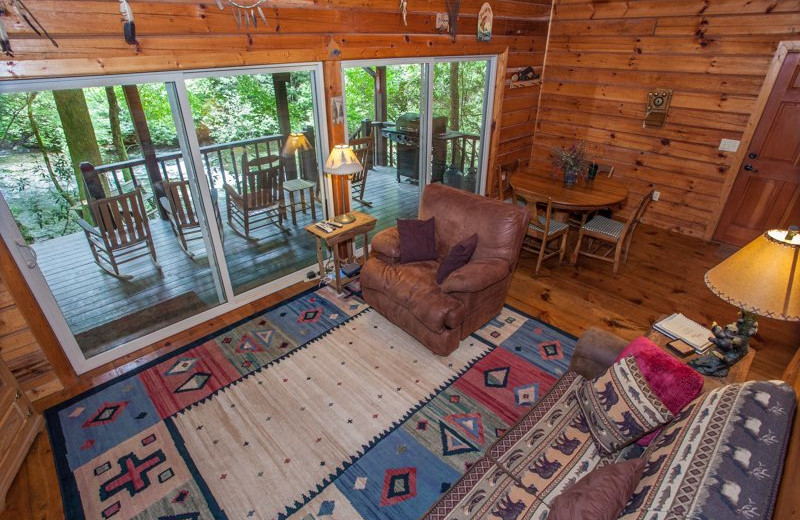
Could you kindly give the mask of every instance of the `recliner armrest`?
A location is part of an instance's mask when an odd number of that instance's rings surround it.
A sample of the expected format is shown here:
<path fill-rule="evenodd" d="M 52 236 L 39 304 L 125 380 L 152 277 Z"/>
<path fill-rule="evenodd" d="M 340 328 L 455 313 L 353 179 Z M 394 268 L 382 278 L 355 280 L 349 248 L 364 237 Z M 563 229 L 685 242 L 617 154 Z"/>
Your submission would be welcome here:
<path fill-rule="evenodd" d="M 400 241 L 398 231 L 396 227 L 393 227 L 382 230 L 373 237 L 371 244 L 372 249 L 383 260 L 391 264 L 397 262 L 400 258 Z"/>
<path fill-rule="evenodd" d="M 569 369 L 578 373 L 588 379 L 592 379 L 600 375 L 613 364 L 616 358 L 629 342 L 612 333 L 591 326 L 581 336 L 577 342 L 570 362 Z"/>
<path fill-rule="evenodd" d="M 500 258 L 486 258 L 468 262 L 467 264 L 454 271 L 445 279 L 441 285 L 442 291 L 446 293 L 455 292 L 462 292 L 471 293 L 480 291 L 500 281 L 510 274 L 511 270 L 508 261 Z"/>

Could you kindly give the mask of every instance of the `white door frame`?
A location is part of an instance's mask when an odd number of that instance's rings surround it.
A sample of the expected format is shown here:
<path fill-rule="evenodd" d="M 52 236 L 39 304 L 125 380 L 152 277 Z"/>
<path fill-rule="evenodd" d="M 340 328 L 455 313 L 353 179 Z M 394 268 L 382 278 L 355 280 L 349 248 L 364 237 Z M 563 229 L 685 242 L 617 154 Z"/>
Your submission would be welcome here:
<path fill-rule="evenodd" d="M 487 178 L 488 157 L 491 135 L 491 121 L 494 97 L 491 90 L 495 84 L 499 56 L 495 54 L 485 55 L 418 57 L 378 59 L 345 60 L 340 63 L 343 88 L 343 99 L 345 118 L 345 129 L 347 124 L 346 96 L 344 92 L 345 68 L 374 66 L 411 65 L 419 64 L 423 66 L 421 73 L 420 130 L 427 139 L 420 141 L 420 187 L 430 183 L 432 155 L 432 142 L 433 94 L 433 84 L 434 64 L 440 63 L 479 61 L 487 61 L 487 71 L 484 89 L 484 107 L 481 130 L 481 143 L 479 155 L 479 182 L 476 187 L 479 194 L 485 195 Z M 420 197 L 424 190 L 420 189 Z"/>
<path fill-rule="evenodd" d="M 235 296 L 227 270 L 219 229 L 207 224 L 212 221 L 205 212 L 204 237 L 211 264 L 214 269 L 211 257 L 215 256 L 225 298 L 223 302 L 212 308 L 89 358 L 85 357 L 31 252 L 20 232 L 5 200 L 0 192 L 0 236 L 6 243 L 23 276 L 76 373 L 81 374 L 249 303 L 290 285 L 306 280 L 305 273 L 316 266 L 316 261 L 289 274 Z M 328 136 L 325 99 L 320 96 L 325 92 L 322 63 L 315 63 L 255 66 L 99 76 L 37 79 L 0 82 L 0 94 L 110 86 L 126 84 L 164 83 L 168 93 L 181 112 L 182 121 L 176 121 L 176 128 L 187 168 L 193 168 L 195 173 L 204 171 L 193 121 L 183 80 L 203 77 L 305 71 L 312 72 L 312 94 L 314 105 L 314 120 L 317 139 L 320 146 L 316 147 L 319 168 L 323 163 L 322 148 L 327 148 Z M 206 175 L 196 175 L 197 183 L 189 182 L 194 197 L 208 210 L 213 207 Z M 169 94 L 172 89 L 170 83 L 175 85 L 173 94 Z M 324 177 L 318 172 L 319 179 Z"/>

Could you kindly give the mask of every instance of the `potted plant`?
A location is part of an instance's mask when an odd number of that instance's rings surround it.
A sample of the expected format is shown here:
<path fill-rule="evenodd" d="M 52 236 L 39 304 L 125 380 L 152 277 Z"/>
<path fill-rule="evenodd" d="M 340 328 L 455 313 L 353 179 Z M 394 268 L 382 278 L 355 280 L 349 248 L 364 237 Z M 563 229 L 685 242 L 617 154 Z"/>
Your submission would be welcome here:
<path fill-rule="evenodd" d="M 554 169 L 554 177 L 560 170 L 563 174 L 563 178 L 565 186 L 573 186 L 579 178 L 585 175 L 588 162 L 586 158 L 585 144 L 582 140 L 568 147 L 554 147 L 552 150 Z"/>

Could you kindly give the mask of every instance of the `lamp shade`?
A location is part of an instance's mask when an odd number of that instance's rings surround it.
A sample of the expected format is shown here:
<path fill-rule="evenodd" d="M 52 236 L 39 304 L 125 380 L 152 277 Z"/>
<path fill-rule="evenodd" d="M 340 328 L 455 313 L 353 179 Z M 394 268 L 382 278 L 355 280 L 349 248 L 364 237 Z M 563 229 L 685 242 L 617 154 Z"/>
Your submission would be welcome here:
<path fill-rule="evenodd" d="M 301 133 L 290 133 L 286 140 L 281 152 L 283 156 L 288 157 L 293 156 L 297 150 L 303 150 L 303 151 L 311 149 L 311 145 L 305 135 Z"/>
<path fill-rule="evenodd" d="M 328 174 L 335 175 L 352 175 L 362 170 L 362 166 L 351 147 L 347 145 L 336 145 L 331 152 L 323 167 L 323 171 Z"/>
<path fill-rule="evenodd" d="M 800 235 L 792 231 L 774 229 L 766 232 L 706 273 L 705 278 L 706 285 L 720 298 L 744 310 L 763 316 L 786 321 L 800 321 Z"/>

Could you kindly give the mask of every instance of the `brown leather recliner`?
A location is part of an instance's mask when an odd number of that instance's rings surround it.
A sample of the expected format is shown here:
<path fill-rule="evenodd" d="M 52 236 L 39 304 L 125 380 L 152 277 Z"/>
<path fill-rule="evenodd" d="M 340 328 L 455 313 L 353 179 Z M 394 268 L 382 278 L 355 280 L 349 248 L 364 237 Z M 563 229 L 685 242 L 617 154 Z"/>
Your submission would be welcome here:
<path fill-rule="evenodd" d="M 483 197 L 438 184 L 425 186 L 419 211 L 419 219 L 435 218 L 438 260 L 399 264 L 400 248 L 397 228 L 389 228 L 375 235 L 372 241 L 374 256 L 367 261 L 360 274 L 364 300 L 384 316 L 414 337 L 436 354 L 446 356 L 456 349 L 460 341 L 496 316 L 502 308 L 519 255 L 529 216 L 528 209 Z M 453 272 L 438 286 L 435 279 L 439 263 L 447 254 L 452 246 L 474 233 L 478 234 L 477 247 L 469 263 Z"/>

